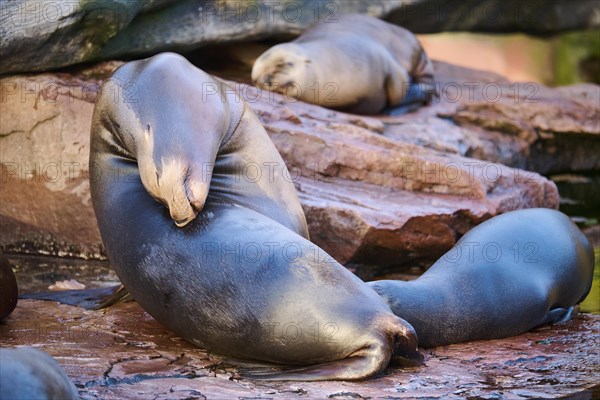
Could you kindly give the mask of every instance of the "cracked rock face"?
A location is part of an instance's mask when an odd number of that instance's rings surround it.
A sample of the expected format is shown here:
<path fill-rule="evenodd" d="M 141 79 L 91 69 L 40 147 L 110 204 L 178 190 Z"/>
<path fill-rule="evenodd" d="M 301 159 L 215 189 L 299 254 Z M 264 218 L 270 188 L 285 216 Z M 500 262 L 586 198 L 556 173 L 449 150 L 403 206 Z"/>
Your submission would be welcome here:
<path fill-rule="evenodd" d="M 89 130 L 96 95 L 99 89 L 98 82 L 78 79 L 66 74 L 58 74 L 35 77 L 10 77 L 2 79 L 2 117 L 0 121 L 0 153 L 2 181 L 2 200 L 0 207 L 2 238 L 2 245 L 19 243 L 12 251 L 34 252 L 73 256 L 100 256 L 100 238 L 91 204 L 87 174 L 89 151 Z"/>
<path fill-rule="evenodd" d="M 542 141 L 560 143 L 560 162 L 571 168 L 597 168 L 598 116 L 600 105 L 594 100 L 599 86 L 589 85 L 555 89 L 540 87 L 533 107 L 523 104 L 513 106 L 516 97 L 510 95 L 511 82 L 493 74 L 436 63 L 442 96 L 433 105 L 405 115 L 369 117 L 346 114 L 303 103 L 281 95 L 267 93 L 246 84 L 228 81 L 248 103 L 266 128 L 289 168 L 307 217 L 312 240 L 345 265 L 377 267 L 359 271 L 364 278 L 410 266 L 428 265 L 446 251 L 467 231 L 480 222 L 505 211 L 529 207 L 558 207 L 558 193 L 554 184 L 536 173 L 512 168 L 539 165 L 544 173 L 555 164 L 542 162 L 552 152 L 532 150 Z M 0 82 L 3 88 L 2 117 L 0 124 L 0 160 L 2 164 L 2 201 L 0 205 L 0 244 L 9 251 L 92 257 L 101 257 L 101 244 L 89 198 L 87 170 L 91 116 L 99 84 L 119 63 L 105 63 L 71 74 L 48 74 L 4 77 Z M 493 104 L 481 91 L 485 86 L 502 88 L 503 97 Z M 225 77 L 248 80 L 248 72 L 233 74 L 223 70 Z M 466 88 L 463 96 L 456 99 L 456 86 Z M 563 114 L 557 120 L 552 113 L 561 109 Z"/>

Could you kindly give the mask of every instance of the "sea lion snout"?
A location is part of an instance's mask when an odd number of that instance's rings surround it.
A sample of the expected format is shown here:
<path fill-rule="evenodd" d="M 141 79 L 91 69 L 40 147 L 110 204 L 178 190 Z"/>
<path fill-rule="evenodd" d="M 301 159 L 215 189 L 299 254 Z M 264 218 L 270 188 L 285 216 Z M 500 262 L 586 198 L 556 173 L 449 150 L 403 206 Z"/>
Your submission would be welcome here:
<path fill-rule="evenodd" d="M 141 181 L 150 195 L 169 209 L 170 216 L 178 227 L 183 227 L 193 220 L 203 208 L 208 194 L 209 184 L 202 182 L 201 167 L 197 166 L 192 162 L 180 157 L 160 157 L 160 170 L 155 162 L 154 135 L 151 125 L 147 125 L 145 133 L 138 150 L 138 164 Z"/>
<path fill-rule="evenodd" d="M 268 87 L 272 86 L 273 82 L 273 74 L 265 74 L 259 79 L 255 81 L 255 82 L 261 86 L 268 86 Z"/>
<path fill-rule="evenodd" d="M 183 227 L 191 221 L 197 216 L 197 211 L 201 211 L 203 207 L 206 196 L 201 197 L 204 191 L 202 182 L 195 182 L 190 172 L 189 166 L 181 160 L 175 159 L 162 160 L 162 172 L 158 177 L 158 181 L 156 197 L 164 204 L 168 207 L 170 215 L 173 220 L 178 227 Z"/>
<path fill-rule="evenodd" d="M 286 43 L 272 48 L 259 57 L 255 62 L 253 66 L 251 75 L 253 83 L 263 89 L 279 92 L 290 86 L 297 86 L 302 87 L 305 80 L 305 68 L 310 62 L 299 47 L 290 43 Z"/>

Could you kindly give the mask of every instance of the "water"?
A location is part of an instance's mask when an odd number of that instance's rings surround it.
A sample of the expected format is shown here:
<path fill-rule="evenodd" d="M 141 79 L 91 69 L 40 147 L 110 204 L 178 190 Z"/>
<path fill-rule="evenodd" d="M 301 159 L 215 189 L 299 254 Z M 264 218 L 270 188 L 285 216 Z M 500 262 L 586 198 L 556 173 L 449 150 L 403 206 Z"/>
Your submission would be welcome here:
<path fill-rule="evenodd" d="M 73 279 L 89 288 L 112 286 L 119 283 L 118 277 L 110 265 L 108 261 L 96 261 L 42 256 L 20 255 L 6 254 L 13 267 L 17 280 L 20 293 L 26 293 L 47 291 L 49 286 L 59 281 L 68 280 Z"/>

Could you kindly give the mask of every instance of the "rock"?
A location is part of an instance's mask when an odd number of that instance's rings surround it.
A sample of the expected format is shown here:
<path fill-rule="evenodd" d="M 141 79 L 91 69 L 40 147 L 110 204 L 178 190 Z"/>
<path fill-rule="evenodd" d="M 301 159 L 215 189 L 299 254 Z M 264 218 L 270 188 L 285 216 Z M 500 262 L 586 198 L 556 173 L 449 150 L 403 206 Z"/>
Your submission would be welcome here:
<path fill-rule="evenodd" d="M 540 92 L 535 94 L 532 90 L 531 97 L 504 96 L 496 102 L 488 101 L 477 101 L 465 104 L 452 115 L 448 115 L 460 126 L 479 127 L 489 131 L 500 132 L 515 137 L 528 146 L 529 156 L 525 159 L 526 163 L 506 163 L 514 166 L 547 174 L 568 171 L 588 171 L 600 169 L 600 157 L 590 157 L 591 154 L 600 154 L 600 85 L 584 84 L 556 90 L 530 84 L 524 84 L 517 87 L 529 87 Z M 511 86 L 503 86 L 500 90 L 508 90 Z"/>
<path fill-rule="evenodd" d="M 18 0 L 0 3 L 0 60 L 0 74 L 45 71 L 89 61 L 122 57 L 128 58 L 154 54 L 163 51 L 185 51 L 209 44 L 245 41 L 294 35 L 299 35 L 303 29 L 318 19 L 330 16 L 334 18 L 340 12 L 358 12 L 381 16 L 403 3 L 399 0 L 375 0 L 368 3 L 359 0 L 329 1 L 296 0 L 283 2 L 264 0 L 249 2 L 234 0 L 184 1 L 160 0 L 141 2 L 121 0 L 110 0 L 55 2 Z"/>
<path fill-rule="evenodd" d="M 600 151 L 600 85 L 582 84 L 557 88 L 549 88 L 537 83 L 513 83 L 497 75 L 436 62 L 437 81 L 441 99 L 431 107 L 424 108 L 400 119 L 381 118 L 386 125 L 384 136 L 425 147 L 507 165 L 512 167 L 535 171 L 542 174 L 558 173 L 572 171 L 600 171 L 600 158 L 596 156 Z"/>
<path fill-rule="evenodd" d="M 122 0 L 109 0 L 56 2 L 25 0 L 0 2 L 0 59 L 0 74 L 45 71 L 84 62 L 120 58 L 131 58 L 155 54 L 162 51 L 188 51 L 207 45 L 267 39 L 288 39 L 299 34 L 308 26 L 319 19 L 326 18 L 334 23 L 339 13 L 364 13 L 386 19 L 419 33 L 449 31 L 478 31 L 509 32 L 518 31 L 546 34 L 567 30 L 593 28 L 600 25 L 597 0 L 578 0 L 575 4 L 568 0 L 556 0 L 552 2 L 509 0 L 501 2 L 494 0 L 480 0 L 461 5 L 440 0 L 414 0 L 410 2 L 399 0 L 296 0 L 276 1 L 266 0 L 246 1 L 234 0 L 176 1 L 160 0 L 141 2 Z"/>
<path fill-rule="evenodd" d="M 547 35 L 563 31 L 578 29 L 590 29 L 597 28 L 600 24 L 600 9 L 597 0 L 579 0 L 575 2 L 568 0 L 534 1 L 510 0 L 478 0 L 466 2 L 457 2 L 442 0 L 423 0 L 409 2 L 400 7 L 396 8 L 384 18 L 389 21 L 402 26 L 416 33 L 428 33 L 448 31 L 509 32 L 522 32 L 539 35 Z"/>
<path fill-rule="evenodd" d="M 0 324 L 0 334 L 3 346 L 33 346 L 47 352 L 56 359 L 76 386 L 83 399 L 137 399 L 142 398 L 171 399 L 225 398 L 229 399 L 256 398 L 284 399 L 329 398 L 336 399 L 353 398 L 518 398 L 522 394 L 556 398 L 561 397 L 592 398 L 598 389 L 597 372 L 600 360 L 598 355 L 600 316 L 583 314 L 565 324 L 544 327 L 513 338 L 460 344 L 424 350 L 425 362 L 423 366 L 408 368 L 389 367 L 376 378 L 359 382 L 265 382 L 240 379 L 230 362 L 190 344 L 165 329 L 134 302 L 115 305 L 104 311 L 93 311 L 46 301 L 22 300 L 4 324 Z"/>
<path fill-rule="evenodd" d="M 527 207 L 558 207 L 558 195 L 554 184 L 535 173 L 512 169 L 495 163 L 467 158 L 453 149 L 462 147 L 447 141 L 444 126 L 454 126 L 455 130 L 464 129 L 436 115 L 458 109 L 457 105 L 442 98 L 440 103 L 413 114 L 395 117 L 366 117 L 336 112 L 279 95 L 261 91 L 245 84 L 229 82 L 248 102 L 265 126 L 290 169 L 308 219 L 312 240 L 342 263 L 350 265 L 377 264 L 377 268 L 357 270 L 364 278 L 403 266 L 428 265 L 453 245 L 463 233 L 484 220 L 502 212 Z M 2 165 L 2 201 L 0 205 L 0 244 L 10 251 L 98 258 L 102 256 L 100 240 L 90 202 L 87 178 L 90 120 L 100 78 L 119 63 L 108 63 L 72 74 L 48 74 L 6 77 L 0 81 L 3 92 L 3 117 L 0 123 L 0 161 Z M 423 132 L 413 137 L 416 142 L 408 143 L 393 136 L 389 128 L 409 124 Z M 428 138 L 441 145 L 427 146 Z"/>
<path fill-rule="evenodd" d="M 99 49 L 105 45 L 108 40 L 128 25 L 136 14 L 141 11 L 143 2 L 112 0 L 89 1 L 79 0 L 65 2 L 31 1 L 18 0 L 0 3 L 0 35 L 3 39 L 0 43 L 0 58 L 3 60 L 0 67 L 0 73 L 39 71 L 49 70 L 90 60 L 95 57 Z"/>
<path fill-rule="evenodd" d="M 308 26 L 324 17 L 335 23 L 340 13 L 364 13 L 379 17 L 402 5 L 401 0 L 376 0 L 366 3 L 360 0 L 326 1 L 295 0 L 282 2 L 263 0 L 251 2 L 243 2 L 235 0 L 224 1 L 190 2 L 181 1 L 167 8 L 140 15 L 125 29 L 111 40 L 100 52 L 100 57 L 104 59 L 127 56 L 129 57 L 153 54 L 161 51 L 170 50 L 181 52 L 189 51 L 199 47 L 212 44 L 278 38 L 289 38 L 300 35 Z"/>
<path fill-rule="evenodd" d="M 21 76 L 6 77 L 0 80 L 2 112 L 0 123 L 0 177 L 2 181 L 0 209 L 0 243 L 7 251 L 82 257 L 101 257 L 101 242 L 91 203 L 87 173 L 89 153 L 89 131 L 94 104 L 100 83 L 94 79 L 85 80 L 69 74 L 43 74 L 29 77 Z"/>

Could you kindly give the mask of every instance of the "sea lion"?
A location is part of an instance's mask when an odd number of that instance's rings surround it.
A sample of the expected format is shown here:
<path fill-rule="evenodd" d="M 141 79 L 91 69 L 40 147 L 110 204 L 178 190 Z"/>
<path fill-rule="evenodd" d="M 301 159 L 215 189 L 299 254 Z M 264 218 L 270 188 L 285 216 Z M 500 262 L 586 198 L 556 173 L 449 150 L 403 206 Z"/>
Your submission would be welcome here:
<path fill-rule="evenodd" d="M 77 390 L 58 363 L 46 353 L 33 348 L 0 348 L 0 399 L 23 400 L 39 399 L 58 400 L 76 400 L 80 398 Z"/>
<path fill-rule="evenodd" d="M 16 278 L 11 266 L 8 260 L 0 248 L 0 320 L 11 314 L 17 305 L 18 295 L 18 290 Z"/>
<path fill-rule="evenodd" d="M 143 60 L 122 65 L 102 87 L 94 111 L 91 134 L 90 179 L 92 200 L 107 255 L 123 284 L 139 304 L 157 320 L 193 344 L 227 356 L 303 367 L 292 370 L 254 375 L 262 379 L 297 380 L 352 380 L 366 378 L 384 369 L 392 356 L 417 356 L 417 339 L 411 326 L 395 315 L 372 289 L 309 241 L 304 215 L 284 163 L 256 116 L 232 90 L 176 54 L 165 53 Z M 134 95 L 115 99 L 114 93 L 128 86 Z M 258 172 L 248 176 L 245 167 L 260 166 Z"/>
<path fill-rule="evenodd" d="M 432 347 L 474 340 L 493 339 L 514 336 L 546 323 L 568 320 L 575 306 L 587 296 L 591 288 L 594 266 L 594 255 L 592 247 L 586 237 L 565 214 L 551 209 L 525 209 L 499 215 L 477 226 L 463 236 L 454 247 L 442 257 L 418 279 L 409 282 L 385 280 L 369 283 L 385 299 L 395 313 L 413 325 L 418 333 L 420 347 Z"/>
<path fill-rule="evenodd" d="M 409 94 L 414 94 L 416 89 L 420 89 L 419 95 L 411 97 L 410 102 L 429 103 L 435 93 L 434 73 L 433 66 L 417 39 L 410 31 L 370 16 L 357 14 L 339 15 L 339 20 L 335 22 L 320 21 L 295 40 L 272 47 L 257 58 L 253 66 L 251 78 L 261 88 L 282 93 L 310 103 L 354 113 L 367 114 L 376 114 L 387 108 L 399 107 Z"/>

